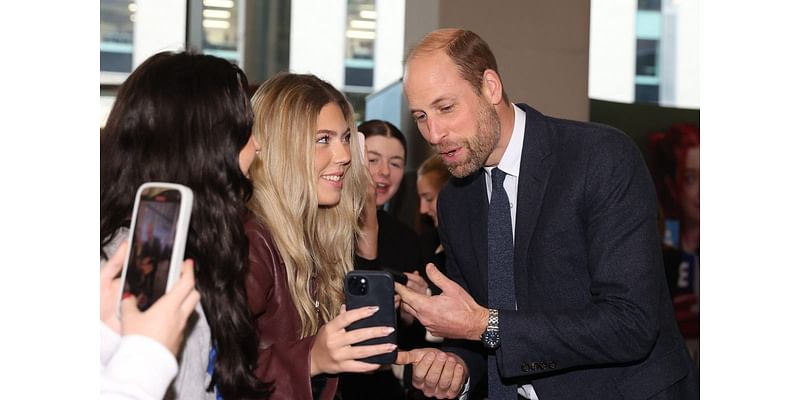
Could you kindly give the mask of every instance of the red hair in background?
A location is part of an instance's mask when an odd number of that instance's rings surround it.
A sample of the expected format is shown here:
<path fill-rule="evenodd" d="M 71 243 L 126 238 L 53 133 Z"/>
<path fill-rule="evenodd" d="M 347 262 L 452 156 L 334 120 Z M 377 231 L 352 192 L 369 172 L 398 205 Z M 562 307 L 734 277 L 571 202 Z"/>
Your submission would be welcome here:
<path fill-rule="evenodd" d="M 684 189 L 683 186 L 686 162 L 686 156 L 688 149 L 700 146 L 700 134 L 698 125 L 687 123 L 679 123 L 672 126 L 665 132 L 652 133 L 649 138 L 649 146 L 652 167 L 651 171 L 665 218 L 671 218 L 680 219 L 681 213 L 679 198 Z"/>

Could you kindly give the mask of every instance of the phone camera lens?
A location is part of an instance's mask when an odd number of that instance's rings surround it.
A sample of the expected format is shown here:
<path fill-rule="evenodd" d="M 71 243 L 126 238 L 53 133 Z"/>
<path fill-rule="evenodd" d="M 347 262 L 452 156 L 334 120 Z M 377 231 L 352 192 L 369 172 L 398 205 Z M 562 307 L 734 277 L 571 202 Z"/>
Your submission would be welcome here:
<path fill-rule="evenodd" d="M 367 285 L 367 279 L 363 277 L 361 277 L 359 284 L 359 292 L 362 296 L 363 295 L 367 293 L 368 286 Z"/>
<path fill-rule="evenodd" d="M 365 276 L 352 276 L 348 281 L 348 291 L 353 295 L 361 296 L 366 294 L 368 291 L 368 282 Z"/>

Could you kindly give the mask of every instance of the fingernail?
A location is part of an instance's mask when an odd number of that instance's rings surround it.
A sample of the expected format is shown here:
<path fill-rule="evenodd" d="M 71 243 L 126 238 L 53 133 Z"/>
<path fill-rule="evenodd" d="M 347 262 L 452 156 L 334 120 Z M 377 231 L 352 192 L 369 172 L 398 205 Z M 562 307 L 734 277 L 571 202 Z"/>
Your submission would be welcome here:
<path fill-rule="evenodd" d="M 375 312 L 379 310 L 379 306 L 369 306 L 368 310 Z"/>
<path fill-rule="evenodd" d="M 395 328 L 391 327 L 389 327 L 385 329 L 385 331 L 386 335 L 390 334 L 395 331 Z"/>

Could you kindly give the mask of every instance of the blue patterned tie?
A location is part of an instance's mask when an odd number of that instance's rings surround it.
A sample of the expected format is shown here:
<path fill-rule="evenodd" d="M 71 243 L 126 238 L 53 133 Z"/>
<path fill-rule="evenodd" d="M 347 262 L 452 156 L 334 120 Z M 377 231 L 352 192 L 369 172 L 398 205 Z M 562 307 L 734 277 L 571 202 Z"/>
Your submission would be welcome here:
<path fill-rule="evenodd" d="M 506 173 L 497 168 L 491 170 L 492 184 L 492 191 L 488 214 L 488 285 L 489 291 L 488 300 L 489 308 L 511 310 L 515 309 L 514 290 L 513 249 L 514 248 L 510 206 L 509 200 L 503 185 Z M 509 400 L 517 398 L 516 385 L 505 385 L 501 382 L 496 357 L 492 353 L 488 357 L 489 400 Z"/>

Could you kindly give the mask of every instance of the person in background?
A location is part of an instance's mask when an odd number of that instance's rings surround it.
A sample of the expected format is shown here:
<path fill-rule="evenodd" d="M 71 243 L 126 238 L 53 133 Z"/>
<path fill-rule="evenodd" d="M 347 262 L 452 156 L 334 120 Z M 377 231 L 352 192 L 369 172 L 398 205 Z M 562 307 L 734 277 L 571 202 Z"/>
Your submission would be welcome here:
<path fill-rule="evenodd" d="M 423 244 L 423 258 L 426 263 L 430 262 L 434 263 L 439 270 L 445 273 L 446 269 L 446 258 L 443 247 L 438 235 L 438 218 L 437 214 L 438 200 L 438 194 L 451 177 L 450 173 L 439 155 L 432 155 L 423 162 L 419 167 L 417 173 L 417 190 L 419 198 L 419 215 L 429 218 L 434 227 L 428 236 L 424 237 Z M 433 294 L 439 294 L 442 290 L 432 287 Z"/>
<path fill-rule="evenodd" d="M 169 291 L 144 312 L 140 312 L 133 297 L 123 299 L 120 308 L 120 320 L 117 316 L 117 306 L 119 298 L 121 281 L 119 277 L 128 247 L 124 241 L 109 260 L 100 270 L 101 368 L 101 398 L 105 400 L 118 399 L 153 400 L 161 399 L 178 371 L 176 355 L 181 345 L 187 320 L 194 310 L 200 298 L 199 292 L 194 289 L 193 261 L 189 260 L 184 261 L 180 278 Z"/>
<path fill-rule="evenodd" d="M 258 150 L 251 136 L 253 114 L 246 94 L 247 78 L 237 66 L 223 59 L 202 54 L 162 52 L 150 57 L 134 70 L 119 89 L 100 142 L 100 242 L 101 264 L 127 235 L 136 192 L 141 184 L 151 181 L 173 182 L 187 186 L 193 191 L 194 200 L 185 253 L 194 263 L 196 285 L 201 297 L 200 305 L 187 324 L 185 342 L 178 354 L 178 374 L 167 393 L 167 397 L 187 400 L 212 399 L 266 398 L 269 387 L 252 373 L 258 351 L 256 330 L 249 313 L 245 291 L 245 274 L 248 264 L 248 243 L 242 222 L 246 201 L 253 187 L 245 174 Z"/>
<path fill-rule="evenodd" d="M 345 331 L 347 326 L 376 312 L 371 306 L 344 311 L 343 281 L 346 273 L 354 268 L 357 258 L 367 260 L 374 258 L 376 242 L 373 231 L 365 241 L 359 221 L 363 208 L 370 207 L 368 192 L 373 190 L 355 135 L 352 108 L 343 95 L 328 83 L 312 75 L 280 73 L 261 85 L 251 99 L 255 115 L 254 136 L 263 149 L 249 170 L 253 179 L 254 191 L 245 225 L 250 244 L 250 267 L 246 289 L 250 311 L 258 327 L 260 352 L 256 372 L 262 378 L 275 382 L 272 398 L 302 400 L 335 398 L 338 374 L 344 372 L 368 372 L 376 370 L 380 365 L 364 363 L 357 359 L 394 351 L 394 344 L 351 346 L 364 340 L 389 335 L 393 328 L 377 327 Z"/>
<path fill-rule="evenodd" d="M 381 268 L 405 274 L 409 280 L 408 285 L 422 294 L 428 286 L 420 274 L 422 267 L 421 248 L 418 236 L 414 230 L 387 212 L 383 209 L 397 193 L 403 178 L 407 152 L 405 137 L 396 126 L 387 121 L 379 120 L 370 120 L 359 125 L 357 129 L 365 135 L 365 143 L 367 163 L 371 177 L 376 189 L 376 196 L 378 229 L 378 256 L 375 263 Z M 410 315 L 401 312 L 401 319 L 406 324 L 410 324 L 414 320 Z"/>
<path fill-rule="evenodd" d="M 676 318 L 691 354 L 697 362 L 699 355 L 700 318 L 699 306 L 700 250 L 700 132 L 698 126 L 690 123 L 680 123 L 672 126 L 665 132 L 651 133 L 650 142 L 652 172 L 658 195 L 663 217 L 663 246 L 664 265 L 669 288 L 672 295 Z"/>
<path fill-rule="evenodd" d="M 403 178 L 407 153 L 405 137 L 397 127 L 388 121 L 380 120 L 368 120 L 358 125 L 358 131 L 364 134 L 367 163 L 370 175 L 375 187 L 376 196 L 378 231 L 378 253 L 375 262 L 364 267 L 368 269 L 375 268 L 389 271 L 396 274 L 405 274 L 409 281 L 409 286 L 423 294 L 428 287 L 420 273 L 422 265 L 420 241 L 414 230 L 386 211 L 386 206 L 398 192 Z M 342 376 L 340 385 L 342 395 L 344 400 L 367 398 L 401 399 L 405 396 L 403 387 L 389 368 L 386 366 L 370 375 L 360 375 L 350 374 Z M 424 328 L 410 314 L 400 311 L 399 318 L 398 344 L 401 349 L 411 349 L 424 342 Z"/>

